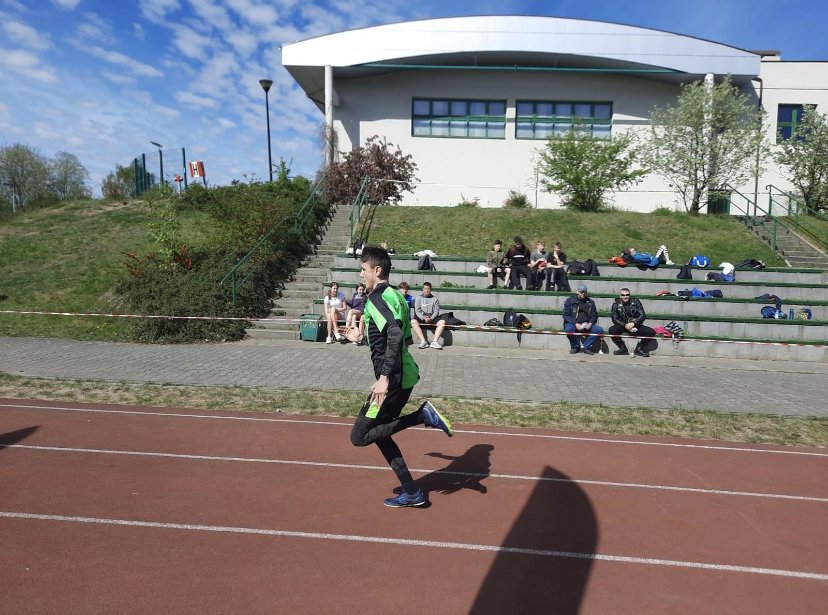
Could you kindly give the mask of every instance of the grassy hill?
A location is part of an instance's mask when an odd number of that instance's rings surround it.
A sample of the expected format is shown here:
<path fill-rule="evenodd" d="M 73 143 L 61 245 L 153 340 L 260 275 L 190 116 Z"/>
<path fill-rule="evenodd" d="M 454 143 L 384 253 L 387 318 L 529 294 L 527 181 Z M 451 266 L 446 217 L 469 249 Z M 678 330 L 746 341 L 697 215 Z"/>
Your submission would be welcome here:
<path fill-rule="evenodd" d="M 561 240 L 570 259 L 596 258 L 600 263 L 630 244 L 644 251 L 654 251 L 660 243 L 668 244 L 674 262 L 683 262 L 696 253 L 708 254 L 716 265 L 724 259 L 734 263 L 748 257 L 763 259 L 769 266 L 785 264 L 735 221 L 726 217 L 649 214 L 614 212 L 590 214 L 556 211 L 420 207 L 379 207 L 367 224 L 369 242 L 388 241 L 399 253 L 412 253 L 427 247 L 439 254 L 484 258 L 494 238 L 508 242 L 519 233 L 531 248 L 538 237 L 546 240 L 548 247 L 554 240 Z M 112 308 L 107 295 L 114 284 L 126 276 L 124 251 L 143 255 L 154 248 L 147 230 L 148 215 L 141 203 L 107 204 L 97 201 L 77 201 L 50 208 L 24 212 L 0 223 L 0 298 L 0 310 L 67 312 L 109 312 Z M 0 314 L 0 336 L 41 336 L 89 340 L 124 340 L 124 319 Z M 208 217 L 199 211 L 181 211 L 183 240 L 194 247 L 203 245 Z"/>
<path fill-rule="evenodd" d="M 0 303 L 0 310 L 12 310 L 89 313 L 110 311 L 111 307 L 107 299 L 108 290 L 126 275 L 124 251 L 142 255 L 154 249 L 147 231 L 147 212 L 140 202 L 107 204 L 99 201 L 84 200 L 21 213 L 0 223 L 0 296 L 7 296 Z M 0 335 L 57 337 L 87 340 L 123 340 L 125 319 L 0 314 Z M 182 212 L 182 235 L 190 245 L 200 245 L 208 216 L 199 212 Z"/>
<path fill-rule="evenodd" d="M 473 257 L 484 259 L 494 239 L 501 239 L 508 247 L 515 235 L 520 235 L 527 246 L 533 249 L 537 239 L 544 239 L 548 250 L 554 241 L 561 241 L 570 260 L 593 258 L 600 264 L 627 247 L 634 246 L 637 250 L 654 253 L 662 242 L 668 246 L 672 260 L 677 263 L 687 262 L 693 255 L 701 253 L 709 256 L 714 266 L 724 261 L 736 263 L 746 258 L 762 259 L 768 266 L 785 266 L 785 262 L 757 239 L 739 222 L 727 216 L 695 216 L 670 212 L 646 213 L 620 212 L 582 213 L 560 210 L 515 210 L 466 207 L 384 207 L 378 208 L 366 225 L 369 243 L 379 243 L 384 240 L 399 253 L 403 254 L 428 249 L 442 255 Z"/>

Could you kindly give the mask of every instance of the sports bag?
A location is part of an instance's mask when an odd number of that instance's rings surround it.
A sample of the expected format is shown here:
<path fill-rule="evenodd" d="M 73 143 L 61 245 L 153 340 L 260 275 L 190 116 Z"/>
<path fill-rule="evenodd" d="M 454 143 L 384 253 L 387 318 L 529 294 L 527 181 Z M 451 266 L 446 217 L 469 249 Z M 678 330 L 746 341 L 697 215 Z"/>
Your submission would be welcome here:
<path fill-rule="evenodd" d="M 692 279 L 692 271 L 691 266 L 686 264 L 687 265 L 682 265 L 677 275 L 677 279 Z"/>
<path fill-rule="evenodd" d="M 419 258 L 417 265 L 417 269 L 423 271 L 436 271 L 436 268 L 432 261 L 431 257 L 427 253 Z"/>
<path fill-rule="evenodd" d="M 504 326 L 503 322 L 496 318 L 492 318 L 485 322 L 483 326 L 492 327 L 500 327 Z"/>
<path fill-rule="evenodd" d="M 710 258 L 704 255 L 699 254 L 692 257 L 689 264 L 693 267 L 700 268 L 707 268 L 710 264 Z"/>

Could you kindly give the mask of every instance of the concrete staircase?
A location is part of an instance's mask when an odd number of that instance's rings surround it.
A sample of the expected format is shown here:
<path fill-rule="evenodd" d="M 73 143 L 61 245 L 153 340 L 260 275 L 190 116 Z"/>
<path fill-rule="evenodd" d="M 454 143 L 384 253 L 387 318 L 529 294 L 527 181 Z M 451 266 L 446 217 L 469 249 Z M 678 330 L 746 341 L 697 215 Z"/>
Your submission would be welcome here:
<path fill-rule="evenodd" d="M 285 283 L 278 295 L 271 300 L 273 304 L 270 317 L 262 321 L 258 321 L 254 327 L 246 330 L 248 338 L 255 341 L 290 339 L 299 339 L 298 319 L 302 314 L 313 313 L 314 300 L 323 296 L 324 282 L 330 279 L 330 271 L 334 264 L 335 255 L 342 252 L 348 247 L 350 230 L 349 225 L 350 206 L 340 205 L 329 219 L 313 252 L 307 256 L 295 273 L 291 281 Z"/>
<path fill-rule="evenodd" d="M 828 256 L 816 248 L 797 234 L 791 232 L 780 224 L 777 224 L 777 253 L 784 258 L 791 268 L 828 268 Z M 754 218 L 744 221 L 748 228 L 767 245 L 772 246 L 772 223 L 768 220 Z"/>

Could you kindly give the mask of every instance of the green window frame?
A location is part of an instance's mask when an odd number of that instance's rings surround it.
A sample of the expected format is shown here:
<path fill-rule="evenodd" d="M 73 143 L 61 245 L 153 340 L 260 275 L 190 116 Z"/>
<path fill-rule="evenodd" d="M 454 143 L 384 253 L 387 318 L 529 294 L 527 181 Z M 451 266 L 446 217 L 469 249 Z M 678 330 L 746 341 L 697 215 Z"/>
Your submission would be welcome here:
<path fill-rule="evenodd" d="M 796 129 L 801 122 L 806 105 L 800 104 L 779 104 L 777 114 L 777 142 L 791 139 Z"/>
<path fill-rule="evenodd" d="M 412 103 L 412 120 L 411 135 L 416 137 L 455 138 L 473 138 L 506 139 L 506 100 L 490 100 L 435 98 L 413 98 Z"/>
<path fill-rule="evenodd" d="M 566 134 L 576 125 L 587 134 L 599 138 L 610 139 L 612 124 L 612 102 L 583 101 L 517 100 L 516 106 L 515 139 L 545 139 L 554 135 Z"/>

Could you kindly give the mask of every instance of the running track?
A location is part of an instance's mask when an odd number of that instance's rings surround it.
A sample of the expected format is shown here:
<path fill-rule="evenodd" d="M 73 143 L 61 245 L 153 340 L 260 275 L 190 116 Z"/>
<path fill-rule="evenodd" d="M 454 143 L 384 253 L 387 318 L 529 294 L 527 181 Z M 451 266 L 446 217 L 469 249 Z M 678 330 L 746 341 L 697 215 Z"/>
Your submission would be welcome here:
<path fill-rule="evenodd" d="M 827 450 L 463 426 L 451 440 L 436 430 L 412 429 L 396 436 L 419 483 L 430 491 L 430 508 L 387 510 L 380 501 L 390 495 L 395 480 L 375 447 L 356 449 L 349 444 L 350 421 L 341 419 L 0 399 L 0 612 L 5 613 L 678 613 L 818 613 L 828 606 L 828 454 Z"/>

